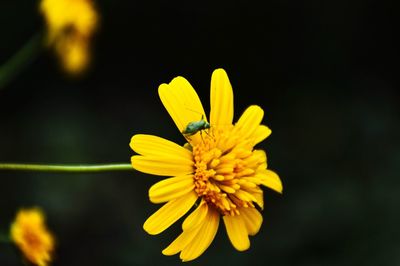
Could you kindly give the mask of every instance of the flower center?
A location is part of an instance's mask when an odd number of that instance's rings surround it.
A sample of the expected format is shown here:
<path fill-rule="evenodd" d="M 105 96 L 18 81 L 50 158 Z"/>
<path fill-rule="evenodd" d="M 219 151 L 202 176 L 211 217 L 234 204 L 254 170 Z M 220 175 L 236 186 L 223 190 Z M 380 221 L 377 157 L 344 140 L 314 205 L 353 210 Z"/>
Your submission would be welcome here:
<path fill-rule="evenodd" d="M 32 229 L 28 228 L 26 230 L 25 228 L 24 238 L 27 244 L 31 250 L 36 250 L 40 249 L 42 243 L 40 238 L 36 232 Z"/>
<path fill-rule="evenodd" d="M 253 202 L 257 202 L 254 192 L 261 192 L 254 180 L 260 165 L 265 164 L 266 160 L 264 152 L 252 150 L 254 145 L 251 140 L 242 138 L 235 136 L 233 126 L 228 129 L 218 129 L 214 127 L 210 130 L 209 134 L 202 134 L 202 141 L 193 145 L 193 155 L 195 163 L 195 171 L 194 175 L 195 183 L 195 192 L 201 197 L 210 205 L 215 207 L 222 215 L 240 215 L 240 207 L 255 207 Z"/>

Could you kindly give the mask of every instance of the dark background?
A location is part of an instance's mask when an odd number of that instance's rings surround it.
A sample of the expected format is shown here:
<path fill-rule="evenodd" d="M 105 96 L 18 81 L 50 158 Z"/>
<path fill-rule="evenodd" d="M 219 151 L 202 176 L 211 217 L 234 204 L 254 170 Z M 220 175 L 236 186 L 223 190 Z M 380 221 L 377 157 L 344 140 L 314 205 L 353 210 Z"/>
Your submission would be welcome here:
<path fill-rule="evenodd" d="M 396 65 L 399 45 L 394 41 L 399 32 L 395 25 L 398 10 L 388 1 L 227 1 L 159 1 L 97 0 L 102 24 L 94 40 L 92 68 L 83 78 L 69 79 L 59 67 L 53 54 L 46 50 L 11 83 L 0 91 L 0 162 L 65 163 L 128 163 L 133 153 L 128 146 L 131 136 L 137 133 L 155 134 L 180 143 L 184 142 L 158 98 L 157 87 L 178 75 L 186 77 L 196 89 L 208 110 L 209 104 L 209 87 L 211 72 L 221 66 L 227 71 L 234 89 L 236 119 L 249 104 L 259 104 L 265 111 L 264 121 L 274 133 L 259 146 L 268 152 L 269 168 L 278 172 L 284 184 L 283 196 L 265 189 L 264 223 L 259 234 L 251 238 L 252 249 L 242 253 L 235 251 L 228 241 L 223 224 L 211 246 L 201 257 L 187 265 L 355 265 L 400 265 L 400 229 L 399 196 L 400 174 L 399 116 L 400 108 Z M 58 240 L 55 265 L 182 265 L 178 256 L 166 257 L 160 253 L 179 233 L 180 223 L 158 236 L 147 235 L 142 228 L 144 220 L 160 206 L 148 202 L 147 189 L 161 178 L 139 173 L 59 174 L 0 172 L 0 231 L 6 232 L 19 207 L 40 206 L 46 212 L 49 226 Z M 38 2 L 29 0 L 0 0 L 0 63 L 4 62 L 36 33 L 43 30 L 43 21 L 37 11 Z M 14 248 L 0 243 L 0 265 L 20 265 L 20 258 Z"/>

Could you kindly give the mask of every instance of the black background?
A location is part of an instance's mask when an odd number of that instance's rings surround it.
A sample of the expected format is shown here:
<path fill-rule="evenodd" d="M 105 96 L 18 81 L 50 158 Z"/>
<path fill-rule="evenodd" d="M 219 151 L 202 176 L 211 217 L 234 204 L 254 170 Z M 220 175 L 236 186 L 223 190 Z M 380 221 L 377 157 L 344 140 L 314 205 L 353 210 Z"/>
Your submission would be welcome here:
<path fill-rule="evenodd" d="M 251 238 L 252 249 L 242 253 L 235 251 L 227 238 L 223 224 L 211 247 L 198 259 L 187 265 L 337 265 L 396 265 L 400 263 L 399 196 L 400 174 L 399 115 L 400 108 L 396 65 L 398 53 L 396 19 L 398 11 L 390 1 L 199 1 L 159 1 L 97 0 L 97 7 L 101 17 L 101 24 L 94 40 L 92 67 L 86 75 L 78 79 L 71 79 L 63 73 L 51 51 L 46 50 L 12 82 L 0 90 L 0 162 L 70 163 L 128 163 L 133 153 L 128 146 L 131 137 L 137 133 L 155 134 L 180 143 L 184 141 L 160 102 L 157 92 L 158 86 L 179 75 L 188 79 L 198 92 L 207 111 L 209 107 L 209 86 L 212 70 L 221 67 L 227 71 L 234 89 L 236 119 L 249 104 L 259 104 L 265 111 L 264 122 L 274 133 L 259 146 L 267 151 L 270 168 L 279 173 L 284 185 L 284 195 L 265 190 L 264 222 L 260 233 Z M 54 265 L 182 265 L 178 256 L 166 257 L 160 253 L 179 233 L 179 223 L 157 237 L 147 235 L 142 229 L 142 224 L 159 206 L 149 203 L 147 189 L 161 178 L 135 172 L 100 174 L 53 174 L 0 172 L 0 230 L 6 233 L 19 207 L 40 206 L 46 212 L 49 226 L 56 236 L 58 243 Z M 0 63 L 5 61 L 36 33 L 45 29 L 38 11 L 38 2 L 29 0 L 0 0 Z M 0 243 L 0 265 L 20 265 L 20 257 L 13 247 Z"/>

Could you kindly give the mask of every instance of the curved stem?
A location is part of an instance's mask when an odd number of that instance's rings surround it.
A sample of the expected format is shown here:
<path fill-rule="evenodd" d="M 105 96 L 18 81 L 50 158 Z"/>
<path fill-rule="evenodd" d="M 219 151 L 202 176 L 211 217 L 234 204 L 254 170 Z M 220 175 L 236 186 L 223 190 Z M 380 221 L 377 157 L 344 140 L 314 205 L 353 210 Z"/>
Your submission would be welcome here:
<path fill-rule="evenodd" d="M 82 165 L 80 164 L 76 165 L 70 165 L 60 164 L 56 165 L 36 164 L 31 164 L 9 163 L 0 163 L 0 171 L 24 171 L 47 172 L 59 172 L 71 173 L 94 172 L 101 172 L 124 171 L 130 171 L 134 170 L 130 164 L 125 164 L 121 163 L 117 164 L 104 164 Z"/>
<path fill-rule="evenodd" d="M 6 62 L 0 66 L 0 90 L 6 86 L 10 82 L 26 67 L 34 60 L 41 50 L 43 46 L 43 35 L 41 32 L 36 34 L 15 54 Z"/>

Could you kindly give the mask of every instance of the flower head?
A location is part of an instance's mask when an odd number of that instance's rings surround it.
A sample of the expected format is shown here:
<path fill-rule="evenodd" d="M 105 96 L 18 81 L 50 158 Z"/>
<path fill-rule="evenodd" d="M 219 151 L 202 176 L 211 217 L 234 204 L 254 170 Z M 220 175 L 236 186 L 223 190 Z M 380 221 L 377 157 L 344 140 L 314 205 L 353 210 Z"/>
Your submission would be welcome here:
<path fill-rule="evenodd" d="M 85 70 L 90 60 L 90 39 L 98 24 L 98 16 L 94 8 L 92 0 L 41 0 L 40 9 L 44 16 L 47 24 L 47 41 L 49 45 L 53 47 L 55 52 L 60 59 L 62 65 L 66 71 L 72 74 L 78 74 Z"/>
<path fill-rule="evenodd" d="M 162 252 L 166 255 L 173 255 L 180 252 L 180 258 L 184 261 L 193 260 L 202 254 L 212 242 L 219 226 L 221 216 L 229 238 L 233 246 L 240 251 L 247 250 L 250 246 L 249 235 L 254 235 L 259 231 L 262 221 L 262 216 L 258 210 L 263 208 L 263 190 L 258 186 L 263 185 L 282 193 L 282 184 L 277 174 L 267 168 L 266 152 L 253 147 L 269 136 L 272 131 L 266 126 L 261 124 L 264 111 L 258 106 L 254 105 L 247 108 L 237 122 L 233 125 L 233 91 L 226 73 L 223 69 L 216 69 L 211 78 L 211 103 L 210 120 L 208 124 L 204 110 L 197 94 L 187 80 L 182 77 L 175 78 L 168 84 L 159 85 L 159 97 L 180 131 L 184 133 L 188 143 L 182 146 L 162 138 L 150 135 L 136 135 L 132 137 L 130 146 L 138 154 L 131 157 L 132 166 L 139 171 L 151 174 L 171 177 L 158 182 L 149 189 L 150 200 L 154 203 L 167 203 L 144 222 L 144 229 L 150 234 L 159 234 L 185 215 L 189 210 L 194 209 L 184 220 L 182 226 L 183 232 Z M 193 131 L 192 125 L 210 125 L 201 127 Z M 192 134 L 186 134 L 189 126 Z"/>
<path fill-rule="evenodd" d="M 37 207 L 32 209 L 23 209 L 19 211 L 14 222 L 11 226 L 11 239 L 18 247 L 29 261 L 34 264 L 41 266 L 46 266 L 52 259 L 51 254 L 54 248 L 54 240 L 52 235 L 46 228 L 44 215 Z"/>

